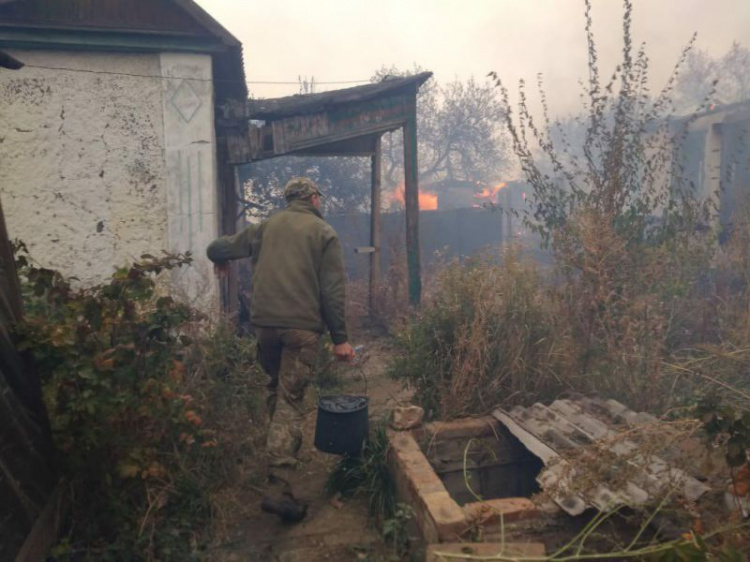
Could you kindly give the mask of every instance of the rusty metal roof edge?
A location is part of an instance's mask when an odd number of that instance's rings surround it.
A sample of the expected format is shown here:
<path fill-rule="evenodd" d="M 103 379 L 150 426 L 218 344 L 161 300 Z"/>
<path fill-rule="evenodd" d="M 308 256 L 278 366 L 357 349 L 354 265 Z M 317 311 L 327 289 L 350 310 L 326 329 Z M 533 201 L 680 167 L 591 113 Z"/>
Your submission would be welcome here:
<path fill-rule="evenodd" d="M 209 31 L 213 35 L 221 39 L 228 46 L 238 47 L 242 45 L 238 39 L 206 11 L 193 0 L 171 0 L 191 16 L 201 25 Z"/>
<path fill-rule="evenodd" d="M 171 0 L 175 5 L 193 19 L 213 37 L 220 40 L 222 44 L 228 47 L 241 47 L 241 42 L 230 32 L 193 0 Z M 41 30 L 54 29 L 67 29 L 77 31 L 123 32 L 151 34 L 159 34 L 192 37 L 200 37 L 195 34 L 183 32 L 177 32 L 155 28 L 151 30 L 132 30 L 123 28 L 96 26 L 59 26 L 52 24 L 24 25 L 31 28 L 35 27 Z M 21 2 L 25 0 L 0 0 L 0 5 L 10 4 L 16 2 Z M 12 23 L 15 28 L 19 23 Z"/>
<path fill-rule="evenodd" d="M 415 75 L 387 79 L 380 82 L 367 84 L 313 94 L 300 94 L 278 98 L 267 98 L 248 101 L 248 114 L 250 119 L 265 120 L 273 120 L 324 111 L 331 106 L 364 101 L 387 95 L 412 87 L 418 88 L 433 76 L 433 72 L 423 72 Z"/>

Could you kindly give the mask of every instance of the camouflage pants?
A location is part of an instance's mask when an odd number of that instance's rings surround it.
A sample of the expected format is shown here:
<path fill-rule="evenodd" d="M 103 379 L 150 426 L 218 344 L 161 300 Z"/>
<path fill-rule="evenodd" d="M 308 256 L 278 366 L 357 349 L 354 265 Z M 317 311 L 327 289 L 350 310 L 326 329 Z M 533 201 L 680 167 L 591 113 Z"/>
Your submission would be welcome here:
<path fill-rule="evenodd" d="M 268 405 L 271 418 L 266 444 L 270 468 L 294 468 L 298 463 L 297 455 L 302 443 L 302 410 L 305 391 L 312 378 L 314 365 L 317 357 L 320 334 L 308 330 L 273 328 L 256 328 L 256 335 L 258 340 L 259 362 L 269 377 L 268 392 Z"/>

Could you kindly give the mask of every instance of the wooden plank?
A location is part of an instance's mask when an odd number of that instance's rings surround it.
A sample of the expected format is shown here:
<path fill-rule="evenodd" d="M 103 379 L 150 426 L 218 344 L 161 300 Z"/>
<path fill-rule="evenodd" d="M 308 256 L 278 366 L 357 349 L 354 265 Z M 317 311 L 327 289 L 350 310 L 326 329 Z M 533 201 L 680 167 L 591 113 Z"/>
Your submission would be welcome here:
<path fill-rule="evenodd" d="M 17 351 L 12 334 L 13 327 L 22 319 L 23 309 L 18 279 L 8 234 L 0 202 L 0 498 L 5 510 L 5 524 L 0 527 L 0 541 L 4 547 L 2 553 L 14 552 L 20 546 L 54 486 L 57 477 L 52 473 L 53 459 L 52 442 L 43 401 L 40 382 L 28 359 Z"/>
<path fill-rule="evenodd" d="M 376 153 L 376 144 L 381 135 L 377 134 L 375 135 L 361 136 L 327 144 L 320 144 L 304 150 L 294 152 L 295 155 L 318 156 L 358 156 L 370 158 Z"/>
<path fill-rule="evenodd" d="M 57 485 L 39 516 L 36 520 L 21 549 L 15 557 L 15 562 L 36 562 L 47 559 L 50 550 L 60 537 L 61 523 L 68 505 L 68 501 L 65 493 L 66 485 L 62 480 Z"/>
<path fill-rule="evenodd" d="M 403 119 L 398 121 L 378 122 L 353 130 L 346 130 L 333 135 L 315 137 L 303 142 L 290 142 L 287 136 L 286 131 L 280 122 L 275 122 L 259 127 L 250 127 L 245 139 L 240 140 L 233 148 L 231 155 L 230 163 L 239 165 L 290 154 L 299 155 L 334 156 L 350 156 L 361 155 L 372 156 L 370 150 L 359 150 L 352 152 L 344 151 L 337 148 L 327 149 L 326 145 L 341 145 L 347 142 L 356 141 L 363 137 L 369 137 L 397 129 L 403 126 Z"/>
<path fill-rule="evenodd" d="M 416 100 L 414 100 L 414 110 L 404 125 L 405 206 L 406 230 L 406 244 L 409 287 L 409 298 L 411 306 L 419 306 L 421 299 L 421 275 L 419 231 L 418 168 L 417 128 L 416 115 Z"/>
<path fill-rule="evenodd" d="M 239 207 L 236 190 L 237 188 L 238 176 L 236 168 L 228 163 L 229 157 L 230 144 L 228 137 L 224 135 L 224 131 L 217 131 L 217 151 L 219 200 L 220 204 L 219 231 L 219 235 L 230 235 L 236 232 Z M 219 280 L 221 310 L 232 318 L 236 317 L 239 308 L 238 295 L 238 266 L 235 261 L 229 264 L 229 274 L 224 278 Z"/>
<path fill-rule="evenodd" d="M 0 323 L 10 325 L 20 321 L 23 311 L 21 295 L 19 283 L 9 237 L 6 226 L 1 201 L 0 204 L 0 287 L 2 290 L 0 294 L 5 302 L 7 310 L 7 317 L 0 316 Z"/>
<path fill-rule="evenodd" d="M 369 287 L 368 296 L 370 313 L 373 314 L 375 305 L 374 299 L 375 288 L 380 279 L 380 265 L 381 253 L 380 249 L 381 239 L 381 208 L 382 204 L 381 197 L 382 151 L 381 137 L 378 137 L 375 144 L 375 152 L 371 159 L 371 205 L 370 228 L 370 244 L 373 249 L 373 252 L 370 257 L 369 270 Z"/>
<path fill-rule="evenodd" d="M 505 210 L 506 214 L 505 219 L 506 225 L 506 232 L 505 236 L 506 240 L 506 245 L 510 245 L 513 244 L 513 230 L 512 201 L 512 194 L 510 189 L 505 189 Z"/>
<path fill-rule="evenodd" d="M 333 108 L 329 111 L 294 116 L 274 121 L 263 127 L 268 127 L 272 130 L 273 140 L 273 155 L 277 156 L 304 151 L 310 151 L 327 144 L 332 144 L 349 139 L 357 139 L 365 136 L 382 133 L 402 126 L 409 117 L 408 98 L 401 95 Z"/>

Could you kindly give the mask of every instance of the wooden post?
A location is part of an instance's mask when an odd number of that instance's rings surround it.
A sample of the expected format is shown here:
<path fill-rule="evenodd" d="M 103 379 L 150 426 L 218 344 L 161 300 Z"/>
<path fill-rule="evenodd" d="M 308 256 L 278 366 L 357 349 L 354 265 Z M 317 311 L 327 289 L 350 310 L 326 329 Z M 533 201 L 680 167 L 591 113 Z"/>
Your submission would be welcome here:
<path fill-rule="evenodd" d="M 700 195 L 705 199 L 712 198 L 719 204 L 719 212 L 715 218 L 714 228 L 725 224 L 729 219 L 728 205 L 730 201 L 729 197 L 731 190 L 722 192 L 722 150 L 724 146 L 724 137 L 722 123 L 711 123 L 707 128 L 705 136 L 704 152 L 702 174 L 702 180 L 700 188 Z"/>
<path fill-rule="evenodd" d="M 239 199 L 242 187 L 240 183 L 240 175 L 238 166 L 231 166 L 232 170 L 232 183 L 231 198 L 227 200 L 226 205 L 227 219 L 225 224 L 226 232 L 221 234 L 233 234 L 238 231 Z M 226 310 L 235 324 L 238 322 L 239 314 L 239 264 L 235 261 L 231 261 L 226 283 L 226 289 L 228 297 Z"/>
<path fill-rule="evenodd" d="M 6 321 L 10 326 L 20 322 L 23 312 L 22 298 L 9 236 L 6 228 L 1 201 L 0 203 L 0 289 L 1 287 L 0 297 L 3 306 L 0 310 L 0 330 L 2 330 Z"/>
<path fill-rule="evenodd" d="M 512 207 L 512 196 L 510 190 L 506 188 L 505 192 L 506 208 L 506 245 L 509 246 L 513 244 Z"/>
<path fill-rule="evenodd" d="M 237 191 L 237 183 L 238 179 L 235 167 L 229 163 L 229 152 L 227 131 L 218 131 L 217 138 L 218 180 L 219 192 L 219 235 L 230 235 L 236 232 L 238 210 Z M 238 308 L 237 281 L 237 267 L 236 263 L 231 263 L 227 277 L 219 280 L 220 300 L 220 309 L 235 322 Z"/>
<path fill-rule="evenodd" d="M 419 306 L 421 298 L 421 277 L 419 227 L 418 166 L 417 143 L 416 98 L 414 98 L 411 114 L 407 119 L 403 127 L 404 135 L 405 201 L 406 235 L 406 244 L 409 285 L 409 299 L 412 306 Z"/>
<path fill-rule="evenodd" d="M 380 278 L 381 240 L 381 223 L 380 219 L 381 209 L 381 163 L 382 159 L 381 144 L 381 137 L 379 136 L 376 141 L 374 154 L 371 158 L 371 200 L 370 245 L 375 249 L 370 255 L 369 284 L 369 310 L 371 314 L 374 312 L 375 287 Z"/>
<path fill-rule="evenodd" d="M 505 211 L 503 205 L 498 205 L 497 210 L 498 217 L 499 223 L 500 243 L 500 247 L 503 248 L 505 244 L 504 219 L 504 215 Z"/>

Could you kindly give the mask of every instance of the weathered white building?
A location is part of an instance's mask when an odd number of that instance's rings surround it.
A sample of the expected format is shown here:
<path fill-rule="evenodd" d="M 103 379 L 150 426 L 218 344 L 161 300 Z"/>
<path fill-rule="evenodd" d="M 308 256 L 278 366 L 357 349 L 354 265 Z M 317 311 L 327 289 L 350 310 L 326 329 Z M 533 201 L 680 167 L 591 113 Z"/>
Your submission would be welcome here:
<path fill-rule="evenodd" d="M 224 158 L 226 131 L 233 127 L 227 108 L 243 106 L 247 97 L 240 43 L 191 0 L 0 0 L 0 47 L 27 64 L 21 71 L 0 72 L 0 193 L 11 237 L 24 240 L 36 260 L 88 284 L 104 281 L 115 268 L 136 260 L 144 253 L 193 252 L 194 264 L 174 274 L 172 291 L 206 311 L 219 309 L 219 285 L 205 256 L 205 246 L 222 231 L 232 231 L 235 174 Z"/>
<path fill-rule="evenodd" d="M 685 119 L 690 121 L 683 148 L 684 154 L 685 172 L 703 197 L 715 197 L 718 204 L 720 224 L 730 228 L 734 220 L 733 215 L 738 208 L 748 206 L 750 190 L 750 99 L 740 102 L 722 105 L 712 105 L 709 109 Z"/>

